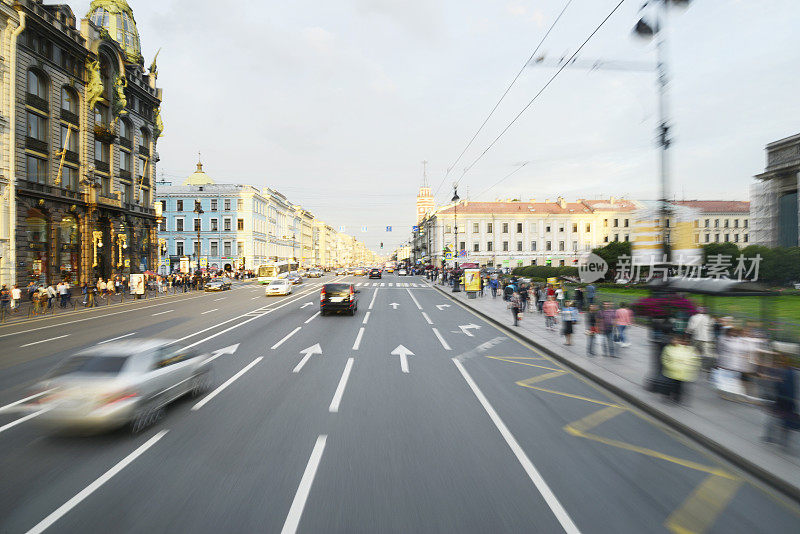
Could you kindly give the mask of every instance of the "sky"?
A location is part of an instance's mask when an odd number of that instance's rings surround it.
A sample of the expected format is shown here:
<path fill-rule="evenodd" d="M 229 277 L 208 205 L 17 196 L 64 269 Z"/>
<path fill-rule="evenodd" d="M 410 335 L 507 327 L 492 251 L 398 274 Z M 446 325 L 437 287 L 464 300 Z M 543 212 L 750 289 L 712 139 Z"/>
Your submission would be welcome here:
<path fill-rule="evenodd" d="M 626 0 L 577 55 L 582 64 L 564 69 L 508 130 L 475 164 L 470 166 L 556 72 L 559 58 L 570 56 L 608 14 L 619 0 L 573 0 L 537 53 L 545 62 L 525 70 L 459 163 L 457 158 L 557 17 L 568 0 L 238 0 L 131 0 L 147 66 L 158 48 L 159 84 L 163 89 L 164 136 L 158 141 L 159 175 L 178 184 L 193 171 L 200 151 L 205 171 L 218 183 L 243 183 L 273 187 L 337 229 L 342 226 L 377 252 L 387 252 L 409 238 L 424 159 L 439 204 L 449 200 L 457 179 L 459 197 L 472 200 L 624 197 L 636 199 L 658 199 L 657 101 L 654 45 L 631 35 L 644 0 Z M 800 2 L 796 0 L 696 0 L 686 9 L 670 9 L 666 26 L 667 108 L 674 141 L 669 151 L 671 196 L 681 199 L 747 199 L 752 176 L 764 170 L 766 143 L 799 133 L 800 35 Z M 635 65 L 637 70 L 586 69 L 597 59 L 608 65 Z M 80 18 L 86 13 L 90 1 L 67 1 Z M 492 185 L 527 161 L 523 168 L 498 185 Z"/>

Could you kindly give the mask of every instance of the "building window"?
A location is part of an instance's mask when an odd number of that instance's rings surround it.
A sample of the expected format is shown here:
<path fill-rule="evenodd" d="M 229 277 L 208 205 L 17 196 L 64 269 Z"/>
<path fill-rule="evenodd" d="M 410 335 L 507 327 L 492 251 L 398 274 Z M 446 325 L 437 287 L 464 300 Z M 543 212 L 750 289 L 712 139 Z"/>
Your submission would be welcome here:
<path fill-rule="evenodd" d="M 451 226 L 450 225 L 446 225 L 445 228 L 445 233 L 449 233 L 448 234 L 452 232 Z"/>
<path fill-rule="evenodd" d="M 459 243 L 459 251 L 461 251 L 465 250 L 465 241 L 464 243 L 463 241 Z"/>
<path fill-rule="evenodd" d="M 613 221 L 613 225 L 615 228 L 619 226 L 619 222 L 617 221 L 619 221 L 616 217 Z"/>
<path fill-rule="evenodd" d="M 176 255 L 181 256 L 185 255 L 184 254 L 184 242 L 182 241 L 177 241 L 176 244 Z"/>
<path fill-rule="evenodd" d="M 28 70 L 27 91 L 28 93 L 45 101 L 49 101 L 48 86 L 45 76 L 32 70 Z"/>
<path fill-rule="evenodd" d="M 218 203 L 217 199 L 211 199 L 211 211 L 217 211 L 217 207 Z"/>
<path fill-rule="evenodd" d="M 522 252 L 523 250 L 523 243 L 522 241 L 518 241 L 517 244 L 517 250 L 518 252 Z"/>
<path fill-rule="evenodd" d="M 99 140 L 95 140 L 95 161 L 105 165 L 104 169 L 98 168 L 98 170 L 104 170 L 105 172 L 109 172 L 108 165 L 110 162 L 110 145 Z"/>
<path fill-rule="evenodd" d="M 242 242 L 237 242 L 237 256 L 241 257 L 244 256 L 244 243 Z"/>
<path fill-rule="evenodd" d="M 195 219 L 194 220 L 194 231 L 196 231 L 196 232 L 201 230 L 201 219 L 197 218 Z"/>
<path fill-rule="evenodd" d="M 725 219 L 724 222 L 724 228 L 729 228 L 729 219 Z"/>
<path fill-rule="evenodd" d="M 618 242 L 619 240 L 619 234 L 614 234 L 614 242 Z"/>
<path fill-rule="evenodd" d="M 625 228 L 629 227 L 629 219 L 624 219 L 624 226 Z"/>
<path fill-rule="evenodd" d="M 537 240 L 536 242 L 535 240 L 531 242 L 531 249 L 532 251 L 536 251 L 537 249 Z"/>
<path fill-rule="evenodd" d="M 243 211 L 244 209 L 244 203 L 243 199 L 237 199 L 237 211 Z"/>
<path fill-rule="evenodd" d="M 710 226 L 710 221 L 709 219 L 705 219 L 704 224 L 705 228 L 709 228 Z"/>
<path fill-rule="evenodd" d="M 176 218 L 175 223 L 176 221 L 176 223 L 175 227 L 176 231 L 180 232 L 184 231 L 184 219 L 180 218 Z"/>
<path fill-rule="evenodd" d="M 743 223 L 743 227 L 746 228 L 748 228 L 748 219 L 744 219 Z"/>
<path fill-rule="evenodd" d="M 734 234 L 734 242 L 739 242 L 739 234 Z"/>
<path fill-rule="evenodd" d="M 573 252 L 577 252 L 578 250 L 578 241 L 573 241 L 572 244 L 572 248 Z"/>
<path fill-rule="evenodd" d="M 479 252 L 479 243 L 473 243 L 473 252 Z"/>
<path fill-rule="evenodd" d="M 131 127 L 129 121 L 125 119 L 119 120 L 119 135 L 121 139 L 123 145 L 131 148 Z"/>
<path fill-rule="evenodd" d="M 244 229 L 244 219 L 240 218 L 238 218 L 237 221 L 237 230 L 239 231 L 243 231 Z"/>
<path fill-rule="evenodd" d="M 176 212 L 177 211 L 183 211 L 183 200 L 177 200 Z"/>
<path fill-rule="evenodd" d="M 47 152 L 48 130 L 48 119 L 32 112 L 28 111 L 27 114 L 27 137 L 33 139 L 40 141 L 45 144 L 44 146 L 33 147 L 41 151 Z"/>
<path fill-rule="evenodd" d="M 502 233 L 508 233 L 508 223 L 502 223 Z"/>
<path fill-rule="evenodd" d="M 558 250 L 563 252 L 564 250 L 565 252 L 565 242 L 563 241 L 559 241 Z"/>
<path fill-rule="evenodd" d="M 734 219 L 734 228 L 739 228 L 739 219 Z"/>
<path fill-rule="evenodd" d="M 672 219 L 667 218 L 665 221 L 665 226 L 666 228 L 670 228 L 671 220 Z"/>
<path fill-rule="evenodd" d="M 166 217 L 162 217 L 159 226 L 159 231 L 162 232 L 166 232 L 167 230 L 167 221 Z"/>
<path fill-rule="evenodd" d="M 521 223 L 517 223 L 516 227 L 517 229 L 517 233 L 522 233 L 523 231 L 523 224 Z"/>
<path fill-rule="evenodd" d="M 585 230 L 587 233 L 591 231 L 591 225 L 587 223 L 586 226 L 586 230 Z"/>
<path fill-rule="evenodd" d="M 223 245 L 223 253 L 224 257 L 230 257 L 231 255 L 231 242 L 227 241 L 225 241 Z"/>
<path fill-rule="evenodd" d="M 479 233 L 479 223 L 473 223 L 473 233 Z"/>
<path fill-rule="evenodd" d="M 629 242 L 629 234 L 625 234 L 624 236 L 624 240 L 625 242 Z"/>
<path fill-rule="evenodd" d="M 604 227 L 608 227 L 608 219 L 604 219 L 603 221 L 603 225 Z"/>
<path fill-rule="evenodd" d="M 715 234 L 715 242 L 719 243 L 720 241 L 720 234 Z"/>
<path fill-rule="evenodd" d="M 224 220 L 223 231 L 231 231 L 231 219 L 229 218 L 225 218 Z"/>
<path fill-rule="evenodd" d="M 709 243 L 710 241 L 710 234 L 705 234 L 705 243 Z"/>
<path fill-rule="evenodd" d="M 548 240 L 547 242 L 546 240 L 546 245 L 545 250 L 547 251 L 551 251 L 552 249 L 552 242 Z"/>
<path fill-rule="evenodd" d="M 730 234 L 726 233 L 724 235 L 724 242 L 729 242 L 729 235 Z"/>
<path fill-rule="evenodd" d="M 47 161 L 33 156 L 27 155 L 27 181 L 43 184 L 47 184 Z"/>
<path fill-rule="evenodd" d="M 714 228 L 719 228 L 719 219 L 715 219 L 714 224 Z"/>
<path fill-rule="evenodd" d="M 224 199 L 224 210 L 226 211 L 230 211 L 231 209 L 231 203 L 230 199 Z"/>
<path fill-rule="evenodd" d="M 509 250 L 509 246 L 508 241 L 503 241 L 502 244 L 502 250 L 503 252 L 507 252 Z"/>
<path fill-rule="evenodd" d="M 562 233 L 563 233 L 565 229 L 564 225 L 560 225 L 559 228 L 559 232 Z"/>
<path fill-rule="evenodd" d="M 124 150 L 120 150 L 120 168 L 122 171 L 126 171 L 130 173 L 132 168 L 131 159 L 131 154 Z"/>
<path fill-rule="evenodd" d="M 604 236 L 604 243 L 608 243 L 609 241 L 609 236 Z"/>
<path fill-rule="evenodd" d="M 218 220 L 217 218 L 213 218 L 209 220 L 211 225 L 210 230 L 213 231 L 218 231 Z"/>
<path fill-rule="evenodd" d="M 743 240 L 746 244 L 748 241 L 748 234 L 744 234 L 743 236 Z"/>
<path fill-rule="evenodd" d="M 572 226 L 572 231 L 573 233 L 577 233 L 578 231 L 578 225 L 577 223 L 573 223 Z"/>
<path fill-rule="evenodd" d="M 487 223 L 487 233 L 492 233 L 493 231 L 493 224 L 491 223 Z"/>
<path fill-rule="evenodd" d="M 79 173 L 77 168 L 74 168 L 67 165 L 62 166 L 62 187 L 66 189 L 75 190 L 77 189 L 79 181 L 78 177 Z"/>
<path fill-rule="evenodd" d="M 537 260 L 536 259 L 532 259 L 531 261 L 531 265 L 534 266 L 538 265 L 537 264 Z"/>
<path fill-rule="evenodd" d="M 487 250 L 488 252 L 492 252 L 493 250 L 493 243 L 492 241 L 488 241 L 487 244 Z"/>
<path fill-rule="evenodd" d="M 218 257 L 219 254 L 218 243 L 217 241 L 211 241 L 210 244 L 210 255 L 213 257 Z"/>
<path fill-rule="evenodd" d="M 545 231 L 546 233 L 550 233 L 551 231 L 551 227 L 549 224 L 545 226 Z"/>

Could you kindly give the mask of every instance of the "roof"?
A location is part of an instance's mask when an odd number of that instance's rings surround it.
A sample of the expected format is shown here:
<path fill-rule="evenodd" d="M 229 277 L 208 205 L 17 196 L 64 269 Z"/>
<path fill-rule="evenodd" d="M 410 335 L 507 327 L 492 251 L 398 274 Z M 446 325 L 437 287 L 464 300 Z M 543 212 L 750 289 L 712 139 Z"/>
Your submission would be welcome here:
<path fill-rule="evenodd" d="M 566 215 L 583 213 L 587 214 L 599 211 L 633 211 L 637 209 L 637 205 L 633 201 L 621 199 L 617 200 L 581 200 L 577 202 L 519 202 L 515 201 L 495 202 L 475 202 L 467 201 L 458 204 L 458 213 L 465 214 L 505 214 L 510 215 L 526 213 L 531 214 L 562 214 Z M 454 212 L 453 205 L 439 211 L 438 214 L 450 214 Z"/>
<path fill-rule="evenodd" d="M 197 162 L 197 170 L 193 173 L 184 181 L 183 185 L 211 185 L 215 182 L 203 171 L 201 162 Z"/>
<path fill-rule="evenodd" d="M 673 201 L 673 204 L 699 209 L 703 213 L 709 214 L 714 213 L 749 213 L 750 209 L 750 201 L 735 201 L 713 200 L 685 200 L 683 201 Z"/>

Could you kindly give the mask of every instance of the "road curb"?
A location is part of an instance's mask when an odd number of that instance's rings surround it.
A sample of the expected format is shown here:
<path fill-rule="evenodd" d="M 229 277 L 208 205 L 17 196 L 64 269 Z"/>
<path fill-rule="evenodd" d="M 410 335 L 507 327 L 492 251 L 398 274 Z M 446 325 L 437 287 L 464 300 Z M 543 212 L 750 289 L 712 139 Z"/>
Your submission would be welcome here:
<path fill-rule="evenodd" d="M 623 389 L 582 367 L 559 354 L 545 347 L 526 335 L 502 323 L 485 313 L 459 300 L 435 284 L 431 284 L 432 287 L 457 304 L 473 312 L 502 330 L 521 338 L 552 358 L 607 390 L 688 438 L 709 449 L 739 468 L 796 501 L 800 503 L 800 488 L 792 484 L 749 460 L 745 457 L 717 441 L 694 429 Z"/>

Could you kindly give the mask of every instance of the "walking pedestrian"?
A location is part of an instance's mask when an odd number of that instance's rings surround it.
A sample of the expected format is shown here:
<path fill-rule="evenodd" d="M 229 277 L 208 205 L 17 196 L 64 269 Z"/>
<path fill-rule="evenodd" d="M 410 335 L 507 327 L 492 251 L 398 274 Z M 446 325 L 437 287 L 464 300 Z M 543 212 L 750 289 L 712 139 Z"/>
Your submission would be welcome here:
<path fill-rule="evenodd" d="M 587 356 L 594 356 L 594 344 L 595 338 L 598 333 L 598 328 L 597 305 L 589 305 L 589 307 L 585 317 L 587 341 Z"/>
<path fill-rule="evenodd" d="M 52 283 L 47 286 L 47 288 L 45 289 L 47 301 L 47 309 L 52 309 L 57 295 L 56 289 L 54 288 Z"/>
<path fill-rule="evenodd" d="M 696 351 L 689 343 L 687 338 L 682 335 L 674 335 L 670 344 L 664 350 L 662 357 L 663 374 L 669 381 L 670 387 L 666 395 L 678 404 L 685 398 L 685 383 L 695 381 L 700 364 Z"/>
<path fill-rule="evenodd" d="M 543 312 L 543 305 L 547 298 L 547 293 L 545 287 L 539 286 L 537 290 L 537 307 L 540 314 L 544 313 Z"/>
<path fill-rule="evenodd" d="M 521 312 L 524 313 L 527 308 L 529 297 L 528 289 L 527 286 L 521 284 L 519 291 L 520 300 L 521 304 Z"/>
<path fill-rule="evenodd" d="M 617 331 L 616 330 L 615 340 L 619 343 L 621 347 L 629 347 L 630 343 L 627 342 L 626 333 L 626 328 L 632 324 L 633 314 L 631 310 L 627 307 L 626 303 L 622 302 L 616 312 L 615 322 Z"/>
<path fill-rule="evenodd" d="M 521 299 L 519 293 L 515 291 L 512 295 L 509 301 L 509 307 L 513 313 L 514 326 L 518 326 L 518 322 L 520 318 L 521 303 Z"/>
<path fill-rule="evenodd" d="M 584 308 L 584 297 L 583 290 L 579 287 L 577 287 L 574 292 L 574 304 L 576 308 L 581 312 Z"/>
<path fill-rule="evenodd" d="M 562 333 L 565 337 L 565 345 L 571 346 L 572 342 L 573 328 L 578 319 L 578 311 L 573 305 L 573 301 L 567 301 L 562 311 Z"/>
<path fill-rule="evenodd" d="M 604 338 L 604 356 L 609 357 L 616 357 L 613 337 L 614 333 L 616 317 L 616 312 L 612 307 L 611 302 L 607 301 L 603 303 L 603 308 L 599 315 L 599 330 Z"/>
<path fill-rule="evenodd" d="M 596 291 L 596 289 L 594 285 L 590 283 L 590 284 L 586 286 L 586 290 L 585 294 L 587 301 L 590 306 L 594 304 L 594 300 Z"/>
<path fill-rule="evenodd" d="M 21 298 L 22 292 L 18 286 L 18 285 L 14 284 L 11 291 L 11 312 L 18 312 Z"/>
<path fill-rule="evenodd" d="M 776 358 L 774 367 L 771 371 L 770 379 L 773 385 L 771 399 L 768 405 L 769 415 L 765 427 L 765 432 L 762 438 L 766 442 L 779 444 L 785 448 L 789 446 L 789 431 L 798 429 L 796 374 L 787 355 L 783 353 L 778 353 Z"/>
<path fill-rule="evenodd" d="M 60 298 L 60 308 L 67 308 L 68 302 L 70 295 L 70 286 L 66 281 L 62 281 L 60 285 L 58 290 Z"/>
<path fill-rule="evenodd" d="M 555 328 L 557 320 L 556 318 L 559 311 L 558 305 L 556 302 L 554 297 L 549 297 L 547 301 L 544 302 L 543 306 L 543 310 L 545 317 L 545 324 L 547 329 L 551 330 Z"/>
<path fill-rule="evenodd" d="M 565 294 L 563 287 L 559 287 L 555 289 L 555 295 L 557 304 L 558 302 L 559 308 L 563 308 L 564 304 Z"/>
<path fill-rule="evenodd" d="M 0 309 L 3 315 L 7 312 L 10 304 L 11 298 L 11 293 L 6 284 L 4 283 L 0 289 Z"/>
<path fill-rule="evenodd" d="M 714 322 L 710 315 L 706 314 L 706 308 L 700 307 L 696 313 L 690 317 L 686 329 L 686 333 L 691 335 L 693 343 L 701 359 L 703 371 L 709 372 L 716 365 L 716 357 L 714 351 Z"/>
<path fill-rule="evenodd" d="M 498 282 L 497 277 L 493 275 L 489 282 L 493 300 L 494 298 L 495 300 L 497 296 L 498 286 Z"/>

